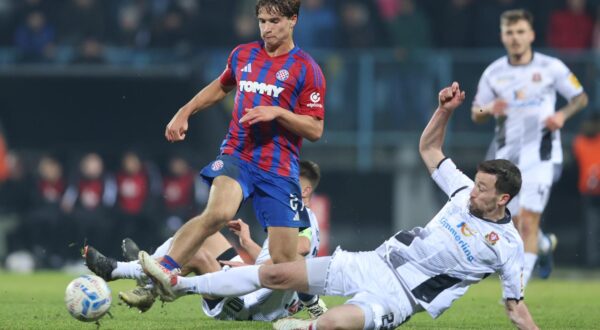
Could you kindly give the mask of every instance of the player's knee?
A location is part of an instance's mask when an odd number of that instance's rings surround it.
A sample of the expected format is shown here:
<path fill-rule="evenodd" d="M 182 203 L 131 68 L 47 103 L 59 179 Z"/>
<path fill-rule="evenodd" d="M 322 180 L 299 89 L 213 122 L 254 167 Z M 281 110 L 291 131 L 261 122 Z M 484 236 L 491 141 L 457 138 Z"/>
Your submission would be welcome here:
<path fill-rule="evenodd" d="M 289 282 L 288 274 L 281 267 L 271 266 L 263 266 L 260 268 L 259 275 L 260 281 L 262 286 L 274 289 L 285 289 L 286 283 L 290 283 Z"/>
<path fill-rule="evenodd" d="M 202 215 L 191 220 L 196 220 L 210 233 L 214 233 L 220 230 L 227 222 L 233 218 L 233 215 L 230 215 L 228 212 L 220 210 L 206 210 Z"/>

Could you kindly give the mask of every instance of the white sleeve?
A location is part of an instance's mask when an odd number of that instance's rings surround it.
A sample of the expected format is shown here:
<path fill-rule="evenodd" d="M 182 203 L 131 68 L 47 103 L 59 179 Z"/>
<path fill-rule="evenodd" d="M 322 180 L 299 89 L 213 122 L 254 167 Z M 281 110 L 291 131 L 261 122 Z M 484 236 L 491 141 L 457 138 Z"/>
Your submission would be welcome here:
<path fill-rule="evenodd" d="M 515 252 L 502 267 L 499 273 L 503 289 L 503 296 L 504 300 L 509 299 L 514 299 L 519 300 L 523 299 L 524 291 L 523 280 L 524 254 L 522 244 Z"/>
<path fill-rule="evenodd" d="M 444 158 L 438 165 L 436 170 L 432 174 L 432 178 L 443 191 L 451 198 L 459 191 L 473 186 L 474 182 L 459 170 L 450 158 Z"/>
<path fill-rule="evenodd" d="M 554 78 L 554 86 L 559 94 L 569 101 L 574 97 L 582 93 L 584 89 L 577 78 L 562 61 L 556 60 L 552 66 L 552 70 Z"/>
<path fill-rule="evenodd" d="M 488 69 L 482 75 L 478 83 L 477 92 L 473 101 L 473 107 L 482 107 L 491 102 L 497 97 L 492 87 L 489 82 Z"/>

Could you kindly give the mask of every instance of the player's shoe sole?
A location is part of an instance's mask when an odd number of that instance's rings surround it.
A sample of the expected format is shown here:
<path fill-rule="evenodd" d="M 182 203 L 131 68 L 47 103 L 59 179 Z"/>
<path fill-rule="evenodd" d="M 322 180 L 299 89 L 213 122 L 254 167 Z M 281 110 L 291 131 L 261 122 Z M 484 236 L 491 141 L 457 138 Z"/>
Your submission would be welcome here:
<path fill-rule="evenodd" d="M 156 295 L 151 288 L 136 287 L 136 288 L 130 290 L 119 292 L 118 296 L 120 300 L 130 307 L 134 307 L 138 309 L 142 313 L 143 313 L 150 309 L 153 305 L 156 299 Z"/>
<path fill-rule="evenodd" d="M 307 330 L 310 328 L 311 324 L 314 321 L 309 320 L 305 320 L 292 318 L 283 318 L 273 323 L 273 329 L 278 330 Z"/>
<path fill-rule="evenodd" d="M 138 257 L 141 266 L 145 273 L 152 279 L 162 301 L 171 302 L 177 299 L 178 297 L 175 293 L 173 287 L 176 284 L 178 272 L 169 270 L 164 267 L 154 258 L 144 251 L 140 251 Z"/>
<path fill-rule="evenodd" d="M 117 261 L 114 259 L 105 256 L 93 247 L 89 245 L 86 245 L 83 250 L 83 258 L 85 259 L 85 263 L 88 269 L 98 276 L 102 278 L 106 281 L 112 281 L 112 272 L 117 266 Z"/>

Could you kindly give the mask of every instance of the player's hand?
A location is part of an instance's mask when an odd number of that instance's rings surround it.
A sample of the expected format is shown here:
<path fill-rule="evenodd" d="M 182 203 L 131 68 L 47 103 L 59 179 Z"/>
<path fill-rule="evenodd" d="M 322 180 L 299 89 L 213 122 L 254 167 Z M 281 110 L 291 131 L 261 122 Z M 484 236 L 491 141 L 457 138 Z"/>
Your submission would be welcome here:
<path fill-rule="evenodd" d="M 460 86 L 459 86 L 458 82 L 453 82 L 451 86 L 445 88 L 440 91 L 438 96 L 439 104 L 439 108 L 447 110 L 452 111 L 462 104 L 465 98 L 465 92 L 460 90 Z"/>
<path fill-rule="evenodd" d="M 234 234 L 239 237 L 239 241 L 241 246 L 244 247 L 246 242 L 247 242 L 252 239 L 251 238 L 249 227 L 242 219 L 235 219 L 237 220 L 233 220 L 229 221 L 227 225 L 229 230 Z"/>
<path fill-rule="evenodd" d="M 545 121 L 545 125 L 548 130 L 553 131 L 560 129 L 564 126 L 565 120 L 565 119 L 564 115 L 562 111 L 559 111 L 554 114 L 546 119 Z"/>
<path fill-rule="evenodd" d="M 178 112 L 171 120 L 166 127 L 165 134 L 165 138 L 170 142 L 174 142 L 181 141 L 185 139 L 188 128 L 188 122 L 187 117 L 181 115 Z"/>
<path fill-rule="evenodd" d="M 229 266 L 233 268 L 233 267 L 250 266 L 250 264 L 247 264 L 243 262 L 238 261 L 224 260 L 218 260 L 218 261 L 220 264 Z"/>
<path fill-rule="evenodd" d="M 245 113 L 239 121 L 242 124 L 247 122 L 250 125 L 260 122 L 268 122 L 273 120 L 278 117 L 278 112 L 279 108 L 272 106 L 259 106 L 252 108 L 245 108 Z"/>
<path fill-rule="evenodd" d="M 508 104 L 505 100 L 501 99 L 497 99 L 493 101 L 492 102 L 488 108 L 490 114 L 497 117 L 501 117 L 506 116 L 506 110 L 508 106 Z"/>

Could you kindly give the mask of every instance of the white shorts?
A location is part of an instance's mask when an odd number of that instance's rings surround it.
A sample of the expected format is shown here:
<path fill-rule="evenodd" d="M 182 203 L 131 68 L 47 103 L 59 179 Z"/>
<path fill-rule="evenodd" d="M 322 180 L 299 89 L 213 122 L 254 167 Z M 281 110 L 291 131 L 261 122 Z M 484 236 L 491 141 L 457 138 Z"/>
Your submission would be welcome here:
<path fill-rule="evenodd" d="M 422 309 L 412 300 L 393 272 L 376 252 L 345 252 L 338 247 L 332 257 L 306 259 L 308 276 L 309 290 L 312 294 L 343 296 L 354 296 L 345 303 L 355 305 L 362 309 L 365 315 L 365 329 L 393 329 L 407 320 L 413 314 Z"/>
<path fill-rule="evenodd" d="M 555 171 L 556 165 L 551 162 L 542 162 L 536 166 L 521 172 L 522 178 L 522 185 L 519 193 L 508 205 L 509 210 L 513 216 L 518 215 L 520 208 L 522 208 L 532 212 L 541 213 L 543 212 L 548 202 L 552 185 L 554 181 Z"/>

